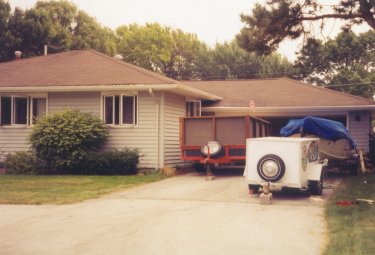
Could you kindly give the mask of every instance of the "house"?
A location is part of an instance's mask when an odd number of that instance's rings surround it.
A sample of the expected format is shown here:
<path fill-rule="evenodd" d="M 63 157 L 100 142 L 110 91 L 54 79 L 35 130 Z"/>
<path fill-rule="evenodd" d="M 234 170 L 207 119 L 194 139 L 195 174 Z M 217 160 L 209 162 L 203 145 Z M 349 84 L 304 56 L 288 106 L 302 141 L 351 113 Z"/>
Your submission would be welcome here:
<path fill-rule="evenodd" d="M 125 146 L 139 148 L 142 155 L 139 168 L 161 168 L 167 165 L 181 164 L 179 142 L 179 117 L 207 115 L 225 116 L 232 115 L 253 115 L 261 117 L 271 122 L 274 134 L 278 134 L 279 130 L 289 119 L 309 115 L 324 117 L 340 121 L 346 125 L 359 146 L 368 152 L 371 114 L 375 110 L 375 103 L 369 100 L 301 83 L 285 78 L 254 80 L 220 81 L 195 81 L 179 82 L 91 50 L 77 50 L 49 55 L 0 63 L 0 155 L 3 159 L 7 153 L 29 149 L 28 137 L 31 132 L 35 117 L 66 109 L 77 109 L 83 112 L 90 112 L 100 117 L 109 128 L 109 137 L 105 148 L 121 148 Z"/>
<path fill-rule="evenodd" d="M 375 102 L 373 101 L 347 94 L 306 84 L 287 78 L 277 78 L 273 79 L 241 80 L 211 81 L 189 81 L 185 83 L 193 88 L 202 90 L 223 97 L 223 100 L 211 101 L 204 100 L 201 104 L 201 115 L 207 115 L 224 116 L 243 115 L 248 114 L 268 120 L 271 124 L 273 135 L 279 135 L 280 128 L 286 124 L 289 119 L 310 116 L 308 115 L 326 118 L 338 121 L 346 125 L 352 137 L 356 140 L 358 147 L 367 152 L 369 151 L 369 135 L 371 132 L 371 114 L 375 112 Z"/>
<path fill-rule="evenodd" d="M 222 98 L 218 96 L 192 87 L 179 82 L 115 59 L 92 50 L 79 50 L 38 57 L 17 60 L 0 64 L 0 152 L 3 156 L 8 153 L 29 149 L 28 137 L 31 132 L 35 117 L 56 111 L 68 109 L 77 109 L 84 112 L 90 112 L 100 117 L 109 128 L 109 139 L 105 147 L 110 148 L 135 147 L 141 149 L 142 158 L 139 167 L 159 169 L 165 165 L 181 163 L 179 147 L 179 117 L 185 116 L 186 102 L 190 104 L 189 99 L 214 101 Z"/>

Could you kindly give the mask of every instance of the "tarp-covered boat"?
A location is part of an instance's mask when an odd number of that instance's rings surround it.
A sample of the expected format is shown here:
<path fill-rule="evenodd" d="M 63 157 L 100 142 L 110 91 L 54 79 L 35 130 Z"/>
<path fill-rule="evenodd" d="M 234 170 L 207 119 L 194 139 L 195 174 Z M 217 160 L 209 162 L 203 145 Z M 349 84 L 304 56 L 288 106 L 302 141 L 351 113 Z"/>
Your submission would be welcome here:
<path fill-rule="evenodd" d="M 326 119 L 308 116 L 302 119 L 293 119 L 288 122 L 287 125 L 282 128 L 279 135 L 286 137 L 292 136 L 315 137 L 320 137 L 320 158 L 323 159 L 345 160 L 353 157 L 353 152 L 356 148 L 356 143 L 349 134 L 348 130 L 346 128 L 342 123 Z"/>

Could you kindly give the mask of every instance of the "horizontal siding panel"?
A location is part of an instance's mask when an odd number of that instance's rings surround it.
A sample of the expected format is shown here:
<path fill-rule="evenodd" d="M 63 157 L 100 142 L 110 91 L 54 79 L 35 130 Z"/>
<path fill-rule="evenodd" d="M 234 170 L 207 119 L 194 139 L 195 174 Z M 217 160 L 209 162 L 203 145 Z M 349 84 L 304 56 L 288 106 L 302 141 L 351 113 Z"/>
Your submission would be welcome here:
<path fill-rule="evenodd" d="M 357 147 L 364 150 L 366 154 L 369 150 L 369 145 L 370 123 L 370 113 L 366 111 L 363 111 L 359 112 L 350 112 L 349 115 L 349 130 L 350 134 L 357 144 Z M 359 116 L 359 121 L 358 119 Z"/>
<path fill-rule="evenodd" d="M 81 92 L 67 93 L 48 93 L 48 109 L 50 112 L 57 111 L 72 109 L 95 114 L 95 115 L 100 116 L 100 92 Z"/>
<path fill-rule="evenodd" d="M 142 168 L 155 168 L 156 156 L 155 148 L 156 144 L 156 135 L 155 131 L 156 115 L 156 104 L 153 98 L 146 92 L 140 92 L 138 95 L 138 126 L 133 128 L 120 127 L 118 128 L 109 128 L 110 136 L 104 148 L 121 148 L 125 147 L 136 148 L 140 149 L 140 154 L 144 155 L 141 157 L 139 167 Z"/>
<path fill-rule="evenodd" d="M 165 96 L 164 113 L 164 117 L 163 121 L 164 127 L 164 163 L 166 165 L 176 165 L 184 163 L 180 158 L 179 135 L 179 118 L 185 116 L 185 106 L 186 108 L 185 98 L 181 96 L 166 93 Z"/>
<path fill-rule="evenodd" d="M 32 128 L 23 127 L 17 128 L 0 127 L 0 160 L 3 161 L 8 153 L 13 153 L 19 151 L 25 151 L 29 149 L 30 148 L 30 144 L 28 143 L 29 137 L 32 131 Z"/>

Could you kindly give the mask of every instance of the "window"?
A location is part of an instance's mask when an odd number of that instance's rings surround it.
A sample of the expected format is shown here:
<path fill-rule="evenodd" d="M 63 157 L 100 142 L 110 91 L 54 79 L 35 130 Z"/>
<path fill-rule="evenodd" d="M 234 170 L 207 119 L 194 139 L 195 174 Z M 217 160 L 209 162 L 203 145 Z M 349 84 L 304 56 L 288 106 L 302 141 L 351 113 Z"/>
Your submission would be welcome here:
<path fill-rule="evenodd" d="M 112 95 L 108 96 L 104 96 L 104 120 L 105 124 L 112 125 L 137 125 L 137 96 L 131 95 Z"/>
<path fill-rule="evenodd" d="M 18 96 L 1 96 L 0 99 L 1 102 L 0 105 L 1 106 L 0 111 L 1 116 L 0 120 L 2 126 L 11 125 L 27 125 L 35 123 L 37 118 L 43 116 L 46 112 L 46 98 L 37 98 Z"/>
<path fill-rule="evenodd" d="M 18 97 L 14 97 L 13 100 L 13 108 L 14 124 L 28 125 L 27 121 L 28 113 L 27 115 L 28 109 L 28 98 Z"/>
<path fill-rule="evenodd" d="M 46 115 L 46 104 L 47 106 L 46 100 L 47 102 L 46 98 L 32 98 L 31 101 L 31 124 L 35 124 L 37 121 L 37 119 L 41 117 Z"/>
<path fill-rule="evenodd" d="M 122 105 L 122 124 L 136 124 L 136 119 L 135 114 L 137 111 L 136 104 L 137 106 L 137 101 L 135 96 L 123 96 L 122 99 L 123 104 Z"/>
<path fill-rule="evenodd" d="M 190 117 L 197 116 L 201 116 L 201 101 L 197 100 L 190 100 L 186 102 L 186 116 Z"/>
<path fill-rule="evenodd" d="M 11 123 L 11 105 L 12 98 L 10 97 L 1 97 L 1 124 L 4 125 L 10 125 Z"/>

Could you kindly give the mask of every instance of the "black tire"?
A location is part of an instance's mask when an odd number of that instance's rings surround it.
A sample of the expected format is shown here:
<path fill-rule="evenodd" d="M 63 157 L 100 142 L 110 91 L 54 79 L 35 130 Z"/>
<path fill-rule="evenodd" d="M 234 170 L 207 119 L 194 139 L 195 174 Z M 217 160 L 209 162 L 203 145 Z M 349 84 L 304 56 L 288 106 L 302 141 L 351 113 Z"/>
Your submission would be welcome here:
<path fill-rule="evenodd" d="M 213 158 L 218 157 L 221 152 L 223 148 L 221 144 L 219 142 L 215 141 L 211 141 L 201 147 L 201 150 L 200 150 L 203 156 L 208 157 L 208 153 L 205 152 L 205 147 L 208 146 L 209 143 L 213 143 L 219 148 L 214 152 L 210 152 L 210 158 Z"/>
<path fill-rule="evenodd" d="M 323 187 L 323 173 L 322 173 L 319 181 L 309 181 L 309 186 L 310 194 L 312 195 L 316 195 L 320 196 L 322 195 Z"/>
<path fill-rule="evenodd" d="M 283 160 L 278 156 L 273 154 L 268 154 L 264 156 L 258 161 L 257 167 L 257 171 L 260 177 L 264 180 L 268 182 L 276 182 L 278 181 L 284 176 L 285 172 L 285 164 Z M 273 164 L 273 166 L 277 166 L 277 169 L 275 173 L 267 172 L 269 173 L 264 172 L 268 169 L 265 168 L 268 167 L 264 164 Z"/>
<path fill-rule="evenodd" d="M 193 166 L 195 170 L 195 171 L 199 173 L 202 173 L 206 171 L 206 168 L 204 164 L 196 163 L 195 162 Z"/>
<path fill-rule="evenodd" d="M 259 193 L 260 185 L 255 185 L 249 184 L 248 186 L 249 188 L 249 192 L 250 190 L 253 194 L 257 194 Z"/>

